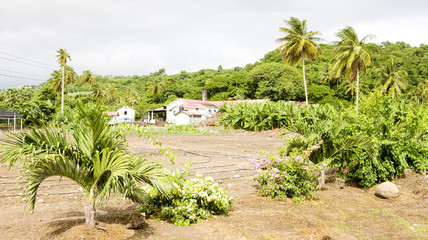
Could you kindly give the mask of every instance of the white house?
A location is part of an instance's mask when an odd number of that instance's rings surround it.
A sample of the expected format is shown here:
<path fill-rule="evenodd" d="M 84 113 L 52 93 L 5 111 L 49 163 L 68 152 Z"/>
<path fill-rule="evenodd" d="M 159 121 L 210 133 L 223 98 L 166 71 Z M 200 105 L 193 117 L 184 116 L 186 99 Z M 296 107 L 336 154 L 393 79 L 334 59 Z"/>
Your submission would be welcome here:
<path fill-rule="evenodd" d="M 173 124 L 178 125 L 190 124 L 197 125 L 203 121 L 207 118 L 217 113 L 219 108 L 225 104 L 229 105 L 243 102 L 252 103 L 263 103 L 267 101 L 266 99 L 254 100 L 223 101 L 206 101 L 196 100 L 182 99 L 178 99 L 168 104 L 165 109 L 166 113 L 166 121 Z M 155 109 L 151 111 L 158 110 Z"/>
<path fill-rule="evenodd" d="M 166 121 L 177 125 L 190 124 L 197 125 L 208 117 L 216 113 L 218 106 L 213 102 L 209 101 L 205 101 L 184 99 L 177 99 L 171 103 L 166 106 Z"/>
<path fill-rule="evenodd" d="M 117 123 L 134 123 L 135 121 L 135 110 L 129 107 L 124 107 L 117 110 L 117 114 L 116 119 Z"/>

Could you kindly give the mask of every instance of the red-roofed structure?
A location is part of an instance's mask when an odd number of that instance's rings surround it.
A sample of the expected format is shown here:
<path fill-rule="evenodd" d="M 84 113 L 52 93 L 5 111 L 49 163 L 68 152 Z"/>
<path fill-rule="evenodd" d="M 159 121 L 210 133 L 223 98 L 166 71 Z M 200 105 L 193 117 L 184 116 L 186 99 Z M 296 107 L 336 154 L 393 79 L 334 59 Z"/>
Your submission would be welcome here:
<path fill-rule="evenodd" d="M 192 124 L 197 125 L 208 117 L 213 115 L 218 112 L 218 108 L 219 108 L 225 105 L 231 105 L 244 102 L 249 103 L 264 103 L 268 101 L 267 99 L 249 100 L 223 101 L 208 101 L 185 99 L 178 99 L 163 107 L 147 111 L 149 112 L 147 122 L 151 122 L 155 119 L 160 119 L 154 115 L 163 116 L 161 120 L 178 125 L 188 124 Z"/>

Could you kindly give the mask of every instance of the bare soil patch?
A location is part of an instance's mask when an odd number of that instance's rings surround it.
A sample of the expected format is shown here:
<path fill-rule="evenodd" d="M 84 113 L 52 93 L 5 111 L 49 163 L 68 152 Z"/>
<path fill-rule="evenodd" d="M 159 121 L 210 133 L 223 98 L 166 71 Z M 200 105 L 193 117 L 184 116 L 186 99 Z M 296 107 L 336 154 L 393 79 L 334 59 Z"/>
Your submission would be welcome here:
<path fill-rule="evenodd" d="M 251 157 L 255 157 L 264 151 L 274 151 L 282 143 L 278 132 L 274 131 L 259 133 L 241 131 L 226 135 L 157 135 L 156 138 L 162 142 L 163 146 L 170 146 L 173 152 L 177 154 L 177 167 L 182 168 L 187 161 L 193 161 L 192 173 L 198 172 L 204 175 L 211 176 L 237 200 L 228 216 L 217 216 L 197 224 L 186 227 L 175 226 L 170 223 L 147 218 L 145 228 L 138 230 L 125 229 L 129 216 L 137 209 L 135 205 L 118 197 L 112 198 L 108 205 L 99 208 L 98 218 L 104 230 L 87 229 L 84 225 L 84 208 L 86 197 L 76 184 L 69 180 L 48 179 L 41 186 L 34 213 L 25 210 L 20 191 L 19 168 L 9 173 L 6 165 L 0 165 L 0 239 L 321 239 L 326 236 L 336 239 L 428 239 L 428 178 L 420 174 L 414 174 L 407 178 L 394 181 L 399 187 L 401 194 L 397 199 L 389 200 L 377 198 L 374 194 L 374 188 L 368 190 L 347 186 L 343 189 L 336 189 L 331 183 L 328 190 L 319 192 L 317 200 L 300 203 L 289 201 L 280 201 L 258 196 L 256 186 L 251 182 L 251 178 L 255 173 L 249 161 Z M 170 163 L 159 155 L 157 150 L 146 139 L 135 136 L 129 136 L 128 141 L 133 151 L 164 162 L 170 168 Z"/>

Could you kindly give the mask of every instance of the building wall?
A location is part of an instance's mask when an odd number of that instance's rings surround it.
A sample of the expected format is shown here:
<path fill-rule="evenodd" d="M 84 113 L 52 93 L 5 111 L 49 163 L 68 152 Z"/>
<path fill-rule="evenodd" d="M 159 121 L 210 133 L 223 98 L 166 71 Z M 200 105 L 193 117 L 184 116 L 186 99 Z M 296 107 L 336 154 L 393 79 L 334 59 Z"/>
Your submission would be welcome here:
<path fill-rule="evenodd" d="M 123 123 L 133 123 L 135 120 L 135 110 L 131 109 L 133 108 L 126 107 L 124 107 L 116 111 L 118 112 L 117 121 Z M 126 111 L 126 116 L 125 114 Z"/>
<path fill-rule="evenodd" d="M 179 112 L 178 106 L 183 105 L 184 101 L 180 100 L 182 99 L 178 99 L 167 105 L 166 114 L 166 121 L 177 125 L 188 124 L 192 124 L 197 125 L 208 117 L 215 114 L 217 112 L 217 108 L 214 106 L 208 106 L 201 108 L 195 109 L 197 108 L 188 109 L 191 111 L 197 113 L 202 114 L 202 116 L 193 116 L 193 123 L 192 120 L 192 116 L 182 113 L 175 115 Z"/>
<path fill-rule="evenodd" d="M 167 105 L 166 115 L 166 121 L 176 124 L 177 120 L 175 114 L 172 110 L 173 108 L 183 104 L 183 101 L 180 99 L 178 99 Z M 175 111 L 178 111 L 178 108 L 176 108 Z"/>
<path fill-rule="evenodd" d="M 174 121 L 173 123 L 177 125 L 185 125 L 190 124 L 190 116 L 184 113 L 181 113 L 179 114 L 175 116 L 174 115 L 173 121 Z"/>

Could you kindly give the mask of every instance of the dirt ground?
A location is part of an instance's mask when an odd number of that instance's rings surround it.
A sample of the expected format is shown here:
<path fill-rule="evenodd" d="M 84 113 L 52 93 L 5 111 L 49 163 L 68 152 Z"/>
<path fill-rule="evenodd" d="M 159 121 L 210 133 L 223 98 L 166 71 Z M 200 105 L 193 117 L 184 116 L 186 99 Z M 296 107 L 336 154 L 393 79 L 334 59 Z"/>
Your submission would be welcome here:
<path fill-rule="evenodd" d="M 19 168 L 9 172 L 6 165 L 0 165 L 0 239 L 93 239 L 95 235 L 100 239 L 428 239 L 428 178 L 421 174 L 414 174 L 406 178 L 395 181 L 402 192 L 397 199 L 387 200 L 374 196 L 374 188 L 366 190 L 349 186 L 339 190 L 329 183 L 328 190 L 319 192 L 316 200 L 300 203 L 289 201 L 278 201 L 258 196 L 256 186 L 251 182 L 251 178 L 255 173 L 249 161 L 251 157 L 257 157 L 262 151 L 275 151 L 281 142 L 278 132 L 250 133 L 241 131 L 228 135 L 159 135 L 155 136 L 165 146 L 169 146 L 177 155 L 177 167 L 181 168 L 188 161 L 193 161 L 192 174 L 196 171 L 206 176 L 211 176 L 236 199 L 235 205 L 227 216 L 218 216 L 187 227 L 175 226 L 170 223 L 148 218 L 144 230 L 129 230 L 124 228 L 131 213 L 135 212 L 137 206 L 116 196 L 107 205 L 99 208 L 98 218 L 106 231 L 96 230 L 96 234 L 84 226 L 84 215 L 85 195 L 79 187 L 69 180 L 48 179 L 41 185 L 34 213 L 25 210 L 20 191 Z M 137 136 L 129 136 L 128 141 L 132 150 L 136 153 L 165 162 L 166 166 L 172 167 L 170 163 L 159 155 L 156 149 L 146 140 Z"/>

